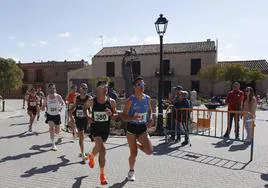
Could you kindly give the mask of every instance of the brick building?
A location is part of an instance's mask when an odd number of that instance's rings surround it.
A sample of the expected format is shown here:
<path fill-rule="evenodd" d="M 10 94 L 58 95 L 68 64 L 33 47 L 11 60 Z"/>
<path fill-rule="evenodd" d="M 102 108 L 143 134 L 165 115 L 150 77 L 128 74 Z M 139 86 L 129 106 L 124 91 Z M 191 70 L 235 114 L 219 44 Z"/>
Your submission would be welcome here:
<path fill-rule="evenodd" d="M 46 90 L 48 83 L 52 82 L 56 84 L 57 90 L 58 93 L 64 96 L 66 95 L 67 91 L 67 75 L 68 71 L 69 71 L 85 67 L 88 63 L 86 61 L 82 60 L 80 61 L 53 61 L 41 62 L 23 63 L 19 63 L 20 68 L 23 70 L 24 74 L 23 83 L 22 87 L 16 90 L 9 93 L 9 98 L 20 98 L 24 94 L 27 89 L 27 88 L 34 87 L 38 85 L 40 85 L 44 91 Z"/>

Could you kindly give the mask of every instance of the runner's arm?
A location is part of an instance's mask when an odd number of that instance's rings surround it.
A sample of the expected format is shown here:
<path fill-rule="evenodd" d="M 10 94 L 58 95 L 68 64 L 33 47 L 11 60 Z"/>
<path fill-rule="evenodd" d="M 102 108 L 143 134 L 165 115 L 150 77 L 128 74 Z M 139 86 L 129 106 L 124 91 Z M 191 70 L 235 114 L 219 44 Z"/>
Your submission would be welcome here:
<path fill-rule="evenodd" d="M 131 101 L 132 100 L 128 99 L 123 111 L 123 113 L 121 117 L 124 121 L 128 121 L 139 120 L 140 118 L 140 116 L 139 115 L 135 115 L 133 116 L 129 115 L 129 111 L 131 106 Z"/>
<path fill-rule="evenodd" d="M 86 102 L 84 105 L 83 112 L 84 110 L 84 113 L 89 121 L 92 121 L 92 119 L 89 114 L 89 110 L 88 109 L 92 107 L 93 107 L 93 99 L 91 96 Z"/>
<path fill-rule="evenodd" d="M 152 112 L 151 98 L 149 97 L 148 105 L 148 109 L 147 122 L 147 126 L 150 127 L 153 125 Z"/>
<path fill-rule="evenodd" d="M 111 104 L 112 110 L 111 108 L 112 113 L 111 117 L 113 120 L 117 119 L 118 115 L 116 107 L 116 101 L 113 99 L 109 99 L 111 100 Z"/>

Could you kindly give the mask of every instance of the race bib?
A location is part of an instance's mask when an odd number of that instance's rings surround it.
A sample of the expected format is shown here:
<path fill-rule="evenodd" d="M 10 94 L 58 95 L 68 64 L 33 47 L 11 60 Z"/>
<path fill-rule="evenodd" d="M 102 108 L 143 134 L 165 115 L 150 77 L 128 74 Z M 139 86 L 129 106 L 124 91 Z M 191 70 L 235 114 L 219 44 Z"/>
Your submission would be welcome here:
<path fill-rule="evenodd" d="M 84 114 L 83 110 L 79 109 L 77 109 L 76 112 L 76 117 L 85 117 Z"/>
<path fill-rule="evenodd" d="M 50 110 L 52 112 L 57 112 L 58 110 L 59 109 L 55 107 L 51 107 Z"/>
<path fill-rule="evenodd" d="M 147 113 L 135 113 L 135 115 L 139 115 L 141 118 L 140 119 L 135 121 L 136 122 L 146 123 L 147 121 Z"/>
<path fill-rule="evenodd" d="M 94 112 L 94 121 L 100 122 L 104 122 L 109 120 L 109 117 L 106 112 Z"/>
<path fill-rule="evenodd" d="M 30 102 L 30 106 L 36 106 L 38 104 L 35 102 Z"/>

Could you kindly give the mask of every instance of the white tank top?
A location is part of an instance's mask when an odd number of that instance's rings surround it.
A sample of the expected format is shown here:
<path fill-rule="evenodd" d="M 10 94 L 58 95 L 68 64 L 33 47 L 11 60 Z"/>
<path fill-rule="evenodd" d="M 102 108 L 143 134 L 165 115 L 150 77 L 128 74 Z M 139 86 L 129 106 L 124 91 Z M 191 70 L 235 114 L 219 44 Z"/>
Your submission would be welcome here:
<path fill-rule="evenodd" d="M 60 113 L 59 109 L 61 108 L 61 104 L 59 99 L 59 95 L 57 94 L 56 93 L 54 98 L 50 98 L 48 95 L 46 99 L 47 99 L 47 113 L 50 115 L 58 115 Z"/>

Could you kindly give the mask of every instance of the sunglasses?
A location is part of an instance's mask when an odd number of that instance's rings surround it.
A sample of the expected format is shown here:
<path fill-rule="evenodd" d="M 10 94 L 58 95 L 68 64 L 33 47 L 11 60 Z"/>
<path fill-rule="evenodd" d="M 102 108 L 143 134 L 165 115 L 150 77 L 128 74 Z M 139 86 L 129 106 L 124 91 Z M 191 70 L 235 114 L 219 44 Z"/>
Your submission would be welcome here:
<path fill-rule="evenodd" d="M 249 90 L 245 90 L 244 92 L 251 92 Z"/>
<path fill-rule="evenodd" d="M 101 85 L 97 87 L 101 88 L 107 88 L 109 86 L 105 85 Z"/>
<path fill-rule="evenodd" d="M 81 87 L 81 89 L 85 90 L 89 89 L 85 87 Z"/>
<path fill-rule="evenodd" d="M 136 86 L 137 87 L 144 87 L 145 85 L 145 83 L 143 82 L 139 82 L 141 83 L 137 83 Z"/>
<path fill-rule="evenodd" d="M 49 89 L 57 89 L 54 87 L 49 87 Z"/>

